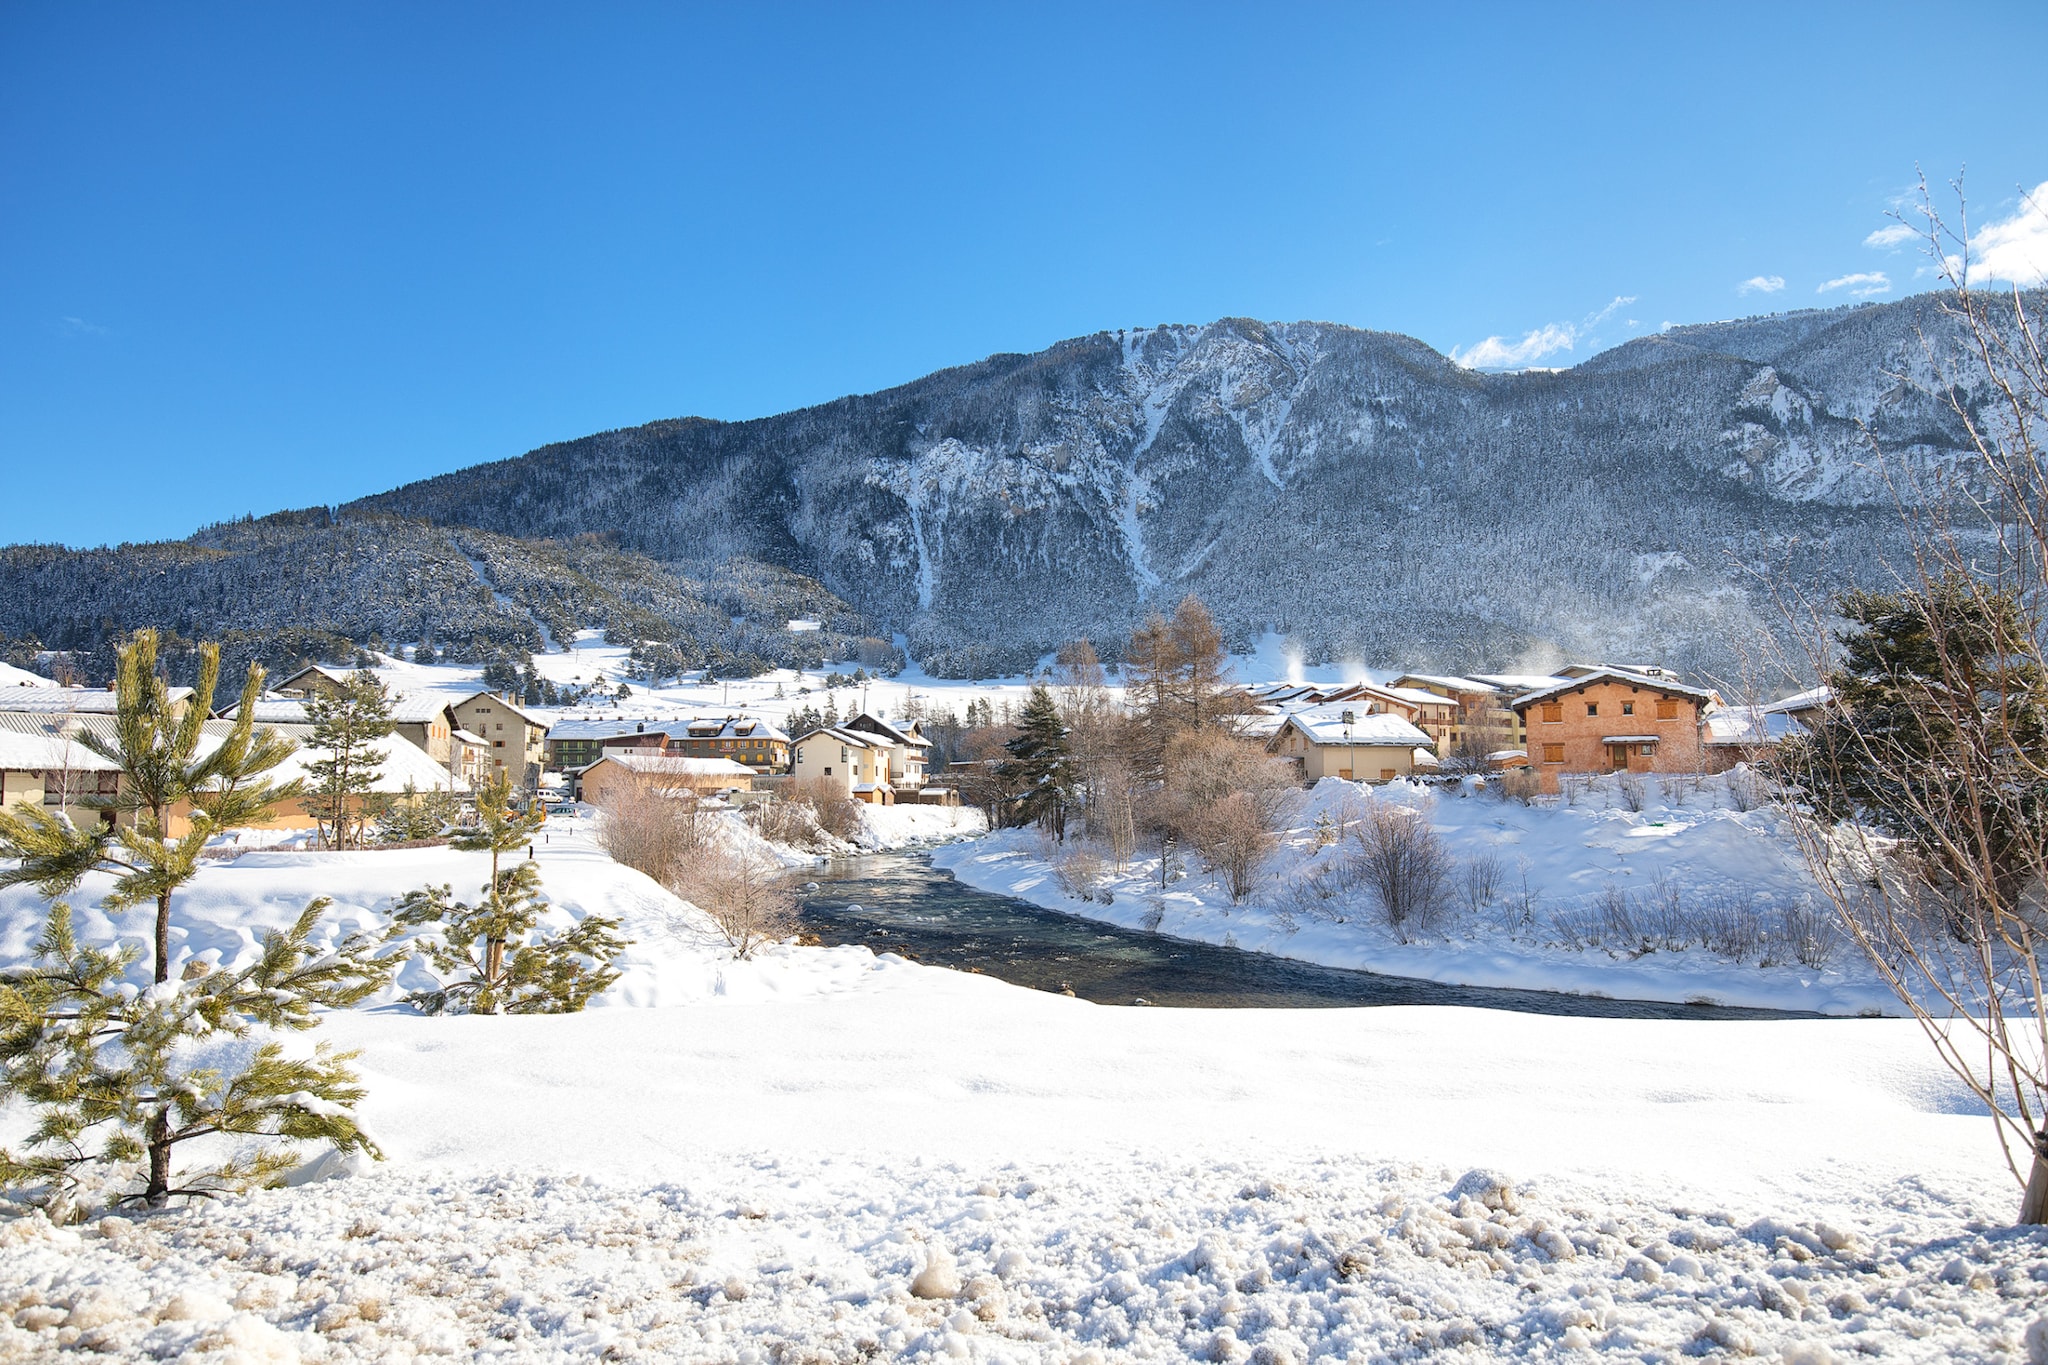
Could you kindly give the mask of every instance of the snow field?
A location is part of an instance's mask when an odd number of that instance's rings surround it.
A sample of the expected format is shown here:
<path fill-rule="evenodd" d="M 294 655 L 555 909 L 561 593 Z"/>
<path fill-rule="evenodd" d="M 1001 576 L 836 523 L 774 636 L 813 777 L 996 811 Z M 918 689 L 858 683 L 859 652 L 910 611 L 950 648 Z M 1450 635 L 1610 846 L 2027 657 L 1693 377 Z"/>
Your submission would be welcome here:
<path fill-rule="evenodd" d="M 203 1361 L 612 1360 L 746 1361 L 895 1359 L 1256 1361 L 1464 1359 L 1674 1361 L 1748 1356 L 1804 1364 L 1862 1359 L 1965 1362 L 2039 1359 L 2047 1294 L 2039 1234 L 1954 1226 L 1958 1209 L 1911 1181 L 1878 1193 L 1899 1212 L 1879 1229 L 1773 1217 L 1722 1205 L 1682 1207 L 1557 1184 L 1517 1185 L 1492 1172 L 1344 1160 L 1182 1163 L 1150 1156 L 1047 1167 L 762 1157 L 643 1188 L 534 1172 L 464 1176 L 394 1173 L 263 1194 L 165 1217 L 107 1220 L 75 1232 L 28 1220 L 0 1229 L 0 1354 L 24 1358 L 67 1347 L 124 1358 Z"/>
<path fill-rule="evenodd" d="M 1735 810 L 1725 777 L 1713 777 L 1695 792 L 1687 783 L 1652 783 L 1642 811 L 1629 811 L 1611 780 L 1573 804 L 1531 805 L 1403 782 L 1374 788 L 1327 778 L 1302 797 L 1251 901 L 1232 906 L 1220 876 L 1203 872 L 1192 849 L 1181 853 L 1182 878 L 1161 889 L 1157 852 L 1137 858 L 1125 874 L 1104 873 L 1090 901 L 1064 889 L 1055 862 L 1068 851 L 1050 844 L 1034 829 L 1000 830 L 985 839 L 938 850 L 932 861 L 969 885 L 1074 915 L 1321 963 L 1471 986 L 1561 990 L 1616 998 L 1801 1010 L 1832 1014 L 1897 1013 L 1899 1006 L 1850 943 L 1842 942 L 1821 968 L 1794 961 L 1734 961 L 1698 947 L 1572 946 L 1559 921 L 1587 923 L 1611 888 L 1643 901 L 1672 894 L 1685 906 L 1702 910 L 1748 896 L 1767 914 L 1804 905 L 1826 913 L 1781 814 L 1769 809 Z M 1456 862 L 1448 909 L 1439 924 L 1404 937 L 1387 927 L 1365 887 L 1340 888 L 1325 900 L 1326 878 L 1356 845 L 1317 846 L 1317 819 L 1339 822 L 1375 801 L 1421 812 Z M 1490 904 L 1467 908 L 1457 874 L 1474 857 L 1492 857 L 1500 875 Z"/>

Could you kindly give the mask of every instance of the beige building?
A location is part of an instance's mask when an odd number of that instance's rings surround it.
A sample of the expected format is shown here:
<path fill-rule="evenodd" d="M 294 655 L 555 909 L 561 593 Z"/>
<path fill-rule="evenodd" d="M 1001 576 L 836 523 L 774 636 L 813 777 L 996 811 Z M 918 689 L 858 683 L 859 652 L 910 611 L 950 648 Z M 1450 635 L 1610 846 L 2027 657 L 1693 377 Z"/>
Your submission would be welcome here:
<path fill-rule="evenodd" d="M 92 809 L 82 804 L 86 797 L 112 797 L 119 792 L 120 766 L 83 747 L 75 737 L 79 725 L 74 721 L 67 729 L 60 719 L 0 713 L 0 806 L 33 805 L 68 816 L 74 825 L 82 828 L 115 823 L 114 812 Z"/>
<path fill-rule="evenodd" d="M 1682 684 L 1667 676 L 1651 677 L 1602 667 L 1582 672 L 1516 698 L 1512 705 L 1526 726 L 1529 767 L 1538 774 L 1541 791 L 1556 792 L 1563 774 L 1698 772 L 1706 769 L 1702 730 L 1702 712 L 1718 700 L 1711 691 Z"/>
<path fill-rule="evenodd" d="M 884 755 L 885 780 L 900 795 L 913 796 L 923 790 L 926 784 L 931 744 L 924 738 L 919 721 L 910 721 L 900 725 L 882 720 L 867 713 L 862 713 L 839 727 L 860 735 L 870 743 L 880 745 Z"/>
<path fill-rule="evenodd" d="M 274 683 L 269 690 L 281 696 L 303 697 L 317 693 L 328 696 L 339 696 L 345 689 L 344 676 L 315 665 L 311 665 L 296 672 L 280 682 Z"/>
<path fill-rule="evenodd" d="M 401 694 L 390 699 L 390 715 L 395 733 L 422 750 L 445 768 L 454 769 L 451 740 L 453 728 L 447 704 L 438 698 L 414 698 Z M 257 723 L 271 725 L 297 725 L 310 723 L 305 701 L 312 692 L 301 692 L 289 695 L 273 693 L 259 699 L 255 716 Z M 237 702 L 218 712 L 219 718 L 231 720 L 238 717 L 241 705 Z M 330 695 L 324 689 L 312 689 Z"/>
<path fill-rule="evenodd" d="M 509 773 L 513 786 L 531 788 L 538 783 L 545 757 L 548 726 L 497 694 L 480 691 L 446 708 L 455 726 L 478 737 L 488 746 L 488 763 L 483 772 L 488 777 L 501 769 Z"/>
<path fill-rule="evenodd" d="M 1417 767 L 1416 750 L 1433 753 L 1431 736 L 1399 715 L 1366 711 L 1360 703 L 1337 702 L 1306 708 L 1287 714 L 1265 746 L 1268 753 L 1292 765 L 1303 785 L 1312 785 L 1327 776 L 1356 781 L 1385 782 L 1410 775 Z"/>
<path fill-rule="evenodd" d="M 612 749 L 576 775 L 577 799 L 600 807 L 615 800 L 689 796 L 701 798 L 729 791 L 751 792 L 756 775 L 750 767 L 729 760 L 665 756 L 632 749 Z"/>
<path fill-rule="evenodd" d="M 792 776 L 799 785 L 821 784 L 851 798 L 872 804 L 894 804 L 894 792 L 889 780 L 888 746 L 881 736 L 830 726 L 810 733 L 793 742 Z"/>

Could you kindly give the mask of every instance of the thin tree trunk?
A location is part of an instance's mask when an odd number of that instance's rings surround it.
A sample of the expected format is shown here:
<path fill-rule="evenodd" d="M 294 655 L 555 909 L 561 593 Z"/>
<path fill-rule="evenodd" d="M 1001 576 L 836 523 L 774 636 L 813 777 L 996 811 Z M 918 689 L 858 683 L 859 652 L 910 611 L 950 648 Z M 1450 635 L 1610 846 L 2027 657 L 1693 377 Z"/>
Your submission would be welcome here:
<path fill-rule="evenodd" d="M 2033 1160 L 2018 1219 L 2021 1225 L 2036 1225 L 2048 1223 L 2048 1126 L 2036 1133 L 2033 1146 Z"/>
<path fill-rule="evenodd" d="M 159 985 L 169 980 L 171 915 L 171 893 L 166 890 L 158 893 L 155 928 L 154 957 L 154 981 Z"/>
<path fill-rule="evenodd" d="M 497 938 L 487 939 L 484 963 L 484 973 L 486 984 L 492 986 L 496 985 L 502 973 L 505 948 L 505 940 Z"/>
<path fill-rule="evenodd" d="M 144 1198 L 150 1207 L 160 1207 L 168 1195 L 172 1144 L 168 1112 L 167 1108 L 151 1120 L 147 1146 L 149 1161 L 149 1171 Z"/>

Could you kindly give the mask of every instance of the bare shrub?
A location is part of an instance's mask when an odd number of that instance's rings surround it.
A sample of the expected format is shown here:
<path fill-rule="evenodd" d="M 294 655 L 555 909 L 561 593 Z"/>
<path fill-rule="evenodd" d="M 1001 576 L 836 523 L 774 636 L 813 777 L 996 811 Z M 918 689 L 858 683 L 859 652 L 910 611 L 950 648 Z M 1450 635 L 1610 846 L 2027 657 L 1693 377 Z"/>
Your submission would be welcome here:
<path fill-rule="evenodd" d="M 1358 879 L 1372 891 L 1388 924 L 1404 942 L 1412 934 L 1426 931 L 1437 919 L 1448 896 L 1453 859 L 1422 813 L 1409 811 L 1385 802 L 1375 802 L 1365 810 L 1353 833 L 1359 850 L 1353 855 Z"/>
<path fill-rule="evenodd" d="M 745 809 L 745 819 L 764 840 L 791 847 L 814 848 L 821 844 L 823 831 L 818 828 L 814 810 L 808 802 L 786 797 L 752 804 Z"/>
<path fill-rule="evenodd" d="M 1165 748 L 1162 786 L 1147 809 L 1148 821 L 1165 834 L 1186 837 L 1211 868 L 1223 874 L 1233 902 L 1244 902 L 1254 889 L 1259 866 L 1275 846 L 1283 816 L 1298 792 L 1287 769 L 1267 756 L 1261 747 L 1213 729 L 1182 731 Z"/>
<path fill-rule="evenodd" d="M 1496 901 L 1504 873 L 1500 857 L 1489 851 L 1481 851 L 1464 862 L 1461 887 L 1466 908 L 1476 915 Z"/>
<path fill-rule="evenodd" d="M 619 784 L 608 788 L 599 804 L 597 838 L 612 859 L 667 884 L 706 846 L 715 815 L 700 809 L 694 795 L 664 794 L 647 785 Z"/>
<path fill-rule="evenodd" d="M 1559 790 L 1567 807 L 1575 807 L 1579 801 L 1592 787 L 1595 779 L 1593 774 L 1582 772 L 1564 772 L 1559 775 Z"/>
<path fill-rule="evenodd" d="M 1098 896 L 1098 884 L 1105 871 L 1104 860 L 1091 849 L 1076 840 L 1046 850 L 1056 880 L 1063 890 L 1086 902 L 1094 902 Z"/>
<path fill-rule="evenodd" d="M 1739 812 L 1748 812 L 1763 804 L 1767 797 L 1767 791 L 1763 779 L 1749 766 L 1741 765 L 1727 773 L 1727 788 L 1732 807 Z"/>
<path fill-rule="evenodd" d="M 798 930 L 800 901 L 788 872 L 766 856 L 719 846 L 709 846 L 671 881 L 671 889 L 711 915 L 737 958 L 743 959 L 764 944 L 788 938 Z"/>
<path fill-rule="evenodd" d="M 1524 806 L 1532 805 L 1540 789 L 1538 776 L 1532 769 L 1523 768 L 1508 770 L 1489 780 L 1489 786 L 1497 789 L 1502 798 Z"/>
<path fill-rule="evenodd" d="M 1644 809 L 1647 795 L 1647 784 L 1644 777 L 1640 774 L 1629 771 L 1617 772 L 1617 791 L 1627 810 L 1638 813 Z"/>
<path fill-rule="evenodd" d="M 1270 814 L 1262 809 L 1254 793 L 1237 791 L 1204 808 L 1190 833 L 1210 864 L 1224 875 L 1232 903 L 1243 903 L 1253 891 L 1259 866 L 1278 843 Z"/>
<path fill-rule="evenodd" d="M 791 799 L 808 807 L 813 823 L 824 833 L 840 840 L 851 840 L 862 828 L 862 805 L 840 788 L 822 779 L 815 779 L 795 787 Z"/>

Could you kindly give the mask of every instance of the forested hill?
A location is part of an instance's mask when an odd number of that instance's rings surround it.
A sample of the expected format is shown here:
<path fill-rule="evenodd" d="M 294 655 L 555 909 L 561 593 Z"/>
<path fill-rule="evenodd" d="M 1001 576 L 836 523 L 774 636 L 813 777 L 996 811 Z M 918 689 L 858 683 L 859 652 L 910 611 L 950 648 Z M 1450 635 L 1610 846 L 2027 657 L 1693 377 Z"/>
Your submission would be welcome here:
<path fill-rule="evenodd" d="M 1923 470 L 1966 470 L 1967 440 L 1937 377 L 1969 372 L 1955 326 L 1931 296 L 1671 329 L 1559 371 L 1475 374 L 1409 337 L 1318 323 L 1222 322 L 1100 334 L 941 372 L 888 391 L 754 421 L 672 420 L 592 436 L 407 486 L 345 507 L 216 527 L 183 542 L 84 552 L 20 546 L 0 553 L 0 634 L 89 644 L 144 623 L 186 632 L 320 630 L 360 642 L 433 640 L 472 655 L 584 625 L 677 644 L 683 657 L 741 666 L 814 648 L 846 655 L 860 636 L 907 635 L 911 653 L 935 674 L 982 675 L 1025 667 L 1068 638 L 1091 636 L 1107 655 L 1149 609 L 1198 592 L 1238 644 L 1271 627 L 1299 639 L 1311 658 L 1442 669 L 1539 665 L 1570 657 L 1653 661 L 1725 677 L 1747 644 L 1777 621 L 1763 585 L 1776 576 L 1810 589 L 1879 581 L 1899 548 L 1891 493 L 1872 467 L 1873 444 Z M 796 614 L 827 618 L 825 636 L 799 641 L 779 627 Z"/>
<path fill-rule="evenodd" d="M 1726 673 L 1741 643 L 1776 620 L 1751 574 L 1787 573 L 1806 586 L 1882 579 L 1880 560 L 1897 549 L 1890 494 L 1871 467 L 1870 437 L 1930 468 L 1960 460 L 1966 436 L 1938 390 L 1931 356 L 1962 364 L 1955 328 L 1930 296 L 1892 303 L 1674 328 L 1557 372 L 1474 374 L 1411 338 L 1317 323 L 1222 322 L 1100 334 L 1029 355 L 1001 355 L 880 393 L 750 422 L 666 421 L 545 447 L 520 458 L 416 483 L 358 505 L 532 537 L 606 528 L 624 545 L 661 559 L 750 555 L 806 573 L 907 640 L 932 672 L 974 674 L 1026 664 L 1072 635 L 1115 641 L 1150 607 L 1197 591 L 1239 642 L 1269 627 L 1297 636 L 1313 656 L 1453 669 L 1570 657 L 1627 658 Z"/>
<path fill-rule="evenodd" d="M 648 651 L 650 664 L 746 673 L 862 654 L 867 625 L 852 609 L 808 578 L 744 557 L 731 558 L 698 577 L 591 537 L 531 542 L 378 513 L 337 515 L 320 509 L 224 524 L 179 541 L 82 551 L 34 545 L 0 548 L 0 636 L 70 653 L 89 681 L 103 681 L 112 671 L 112 645 L 128 631 L 148 624 L 183 640 L 222 639 L 231 664 L 254 658 L 284 668 L 305 660 L 348 661 L 357 646 L 423 645 L 458 660 L 515 660 L 581 628 L 602 629 L 615 640 L 660 642 L 665 648 Z M 791 618 L 816 619 L 818 631 L 790 633 Z M 870 662 L 887 662 L 887 646 L 867 639 Z M 173 648 L 173 668 L 190 657 Z"/>

